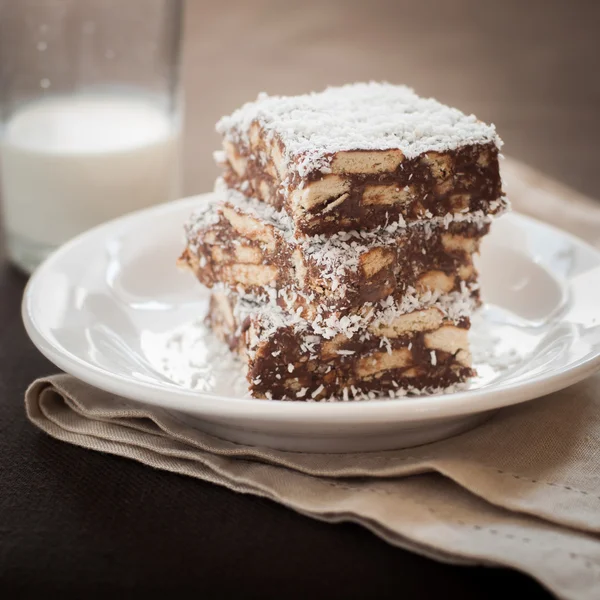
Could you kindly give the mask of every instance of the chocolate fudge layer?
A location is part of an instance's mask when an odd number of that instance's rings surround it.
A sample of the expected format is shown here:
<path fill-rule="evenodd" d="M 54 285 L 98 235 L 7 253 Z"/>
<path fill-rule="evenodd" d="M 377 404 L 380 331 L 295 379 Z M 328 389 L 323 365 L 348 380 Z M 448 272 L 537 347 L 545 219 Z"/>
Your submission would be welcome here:
<path fill-rule="evenodd" d="M 343 333 L 328 341 L 315 333 L 310 322 L 271 304 L 250 302 L 240 299 L 233 293 L 212 293 L 208 319 L 212 331 L 246 362 L 250 394 L 258 398 L 312 401 L 329 399 L 346 400 L 372 399 L 380 395 L 395 398 L 411 393 L 431 393 L 460 384 L 473 375 L 467 336 L 470 321 L 466 318 L 450 320 L 434 307 L 404 314 L 393 322 L 373 324 L 360 338 L 348 339 Z"/>
<path fill-rule="evenodd" d="M 499 150 L 502 144 L 493 127 L 433 100 L 419 97 L 409 87 L 370 83 L 350 85 L 295 97 L 262 96 L 219 121 L 216 128 L 224 137 L 224 151 L 216 153 L 216 160 L 224 169 L 223 175 L 228 185 L 286 212 L 294 220 L 297 235 L 311 235 L 356 229 L 367 230 L 383 226 L 401 217 L 407 221 L 428 219 L 456 213 L 482 211 L 489 215 L 495 213 L 503 196 L 498 164 Z"/>
<path fill-rule="evenodd" d="M 472 256 L 478 251 L 481 238 L 489 229 L 489 217 L 465 214 L 459 220 L 441 219 L 400 227 L 396 225 L 374 232 L 346 232 L 297 240 L 293 234 L 293 224 L 288 216 L 262 203 L 230 190 L 225 195 L 205 204 L 191 218 L 187 227 L 188 245 L 179 262 L 190 268 L 207 287 L 223 284 L 243 294 L 275 296 L 280 305 L 335 331 L 352 329 L 358 315 L 364 315 L 383 300 L 406 306 L 405 312 L 444 297 L 471 298 L 474 307 L 479 296 L 476 272 Z"/>

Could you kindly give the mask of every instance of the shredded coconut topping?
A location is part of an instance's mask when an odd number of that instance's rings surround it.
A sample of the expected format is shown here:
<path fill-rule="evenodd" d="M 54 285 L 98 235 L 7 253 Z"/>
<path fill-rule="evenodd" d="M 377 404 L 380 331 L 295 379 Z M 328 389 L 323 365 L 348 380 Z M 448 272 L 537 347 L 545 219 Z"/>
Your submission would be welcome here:
<path fill-rule="evenodd" d="M 429 151 L 444 152 L 466 145 L 493 143 L 500 148 L 502 143 L 493 126 L 481 122 L 473 115 L 466 115 L 458 110 L 444 105 L 431 98 L 420 98 L 411 88 L 384 83 L 369 82 L 328 88 L 322 92 L 290 97 L 259 94 L 257 100 L 246 104 L 229 116 L 221 118 L 216 127 L 217 131 L 229 139 L 249 144 L 248 133 L 253 122 L 259 122 L 269 140 L 276 136 L 283 145 L 284 157 L 290 170 L 296 170 L 301 177 L 315 171 L 328 172 L 334 154 L 341 151 L 400 149 L 409 160 Z"/>

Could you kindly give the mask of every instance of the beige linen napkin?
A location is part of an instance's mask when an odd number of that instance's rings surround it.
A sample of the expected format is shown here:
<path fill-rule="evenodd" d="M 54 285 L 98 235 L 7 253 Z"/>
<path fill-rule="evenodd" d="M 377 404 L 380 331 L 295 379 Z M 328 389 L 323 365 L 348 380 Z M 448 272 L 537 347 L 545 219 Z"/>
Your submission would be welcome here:
<path fill-rule="evenodd" d="M 29 420 L 52 437 L 90 449 L 131 458 L 155 468 L 181 473 L 225 486 L 235 491 L 268 497 L 306 515 L 329 522 L 352 521 L 361 524 L 389 542 L 445 562 L 506 566 L 528 573 L 561 598 L 588 600 L 600 598 L 600 392 L 600 375 L 549 397 L 502 410 L 480 427 L 457 437 L 416 448 L 385 452 L 333 455 L 286 452 L 238 445 L 202 433 L 173 413 L 137 404 L 93 388 L 65 374 L 34 381 L 24 399 Z M 557 216 L 565 227 L 594 241 L 600 238 L 600 208 L 510 160 L 505 166 L 508 188 L 518 208 L 526 205 L 529 213 L 539 217 Z M 560 196 L 569 193 L 572 200 L 567 211 Z"/>

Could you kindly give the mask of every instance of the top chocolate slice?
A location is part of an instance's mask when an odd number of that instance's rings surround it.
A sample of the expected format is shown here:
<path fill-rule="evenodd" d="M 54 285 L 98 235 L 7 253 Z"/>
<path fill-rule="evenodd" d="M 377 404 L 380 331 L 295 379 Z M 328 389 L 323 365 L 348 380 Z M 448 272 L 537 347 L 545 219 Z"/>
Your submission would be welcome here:
<path fill-rule="evenodd" d="M 224 136 L 224 152 L 215 153 L 217 161 L 224 169 L 224 178 L 229 186 L 286 211 L 294 221 L 299 236 L 357 229 L 376 229 L 401 218 L 409 221 L 424 220 L 436 216 L 481 210 L 491 215 L 502 193 L 498 164 L 498 151 L 502 144 L 494 128 L 432 99 L 421 98 L 407 87 L 376 83 L 354 84 L 296 97 L 261 96 L 218 122 L 216 130 Z"/>

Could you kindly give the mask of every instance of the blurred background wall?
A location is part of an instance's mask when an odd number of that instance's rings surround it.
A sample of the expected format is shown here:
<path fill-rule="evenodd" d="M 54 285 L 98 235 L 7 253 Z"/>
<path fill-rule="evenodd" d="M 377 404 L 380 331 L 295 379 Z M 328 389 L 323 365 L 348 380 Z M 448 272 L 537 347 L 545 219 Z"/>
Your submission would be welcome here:
<path fill-rule="evenodd" d="M 598 145 L 600 137 L 600 0 L 225 0 L 186 0 L 184 80 L 187 121 L 185 137 L 185 190 L 187 194 L 211 190 L 217 171 L 212 164 L 211 151 L 217 148 L 220 140 L 214 132 L 214 121 L 244 102 L 255 98 L 258 92 L 294 94 L 359 80 L 383 80 L 411 85 L 422 95 L 433 96 L 496 125 L 505 142 L 505 154 L 518 158 L 589 195 L 600 198 L 593 173 L 600 171 Z"/>

